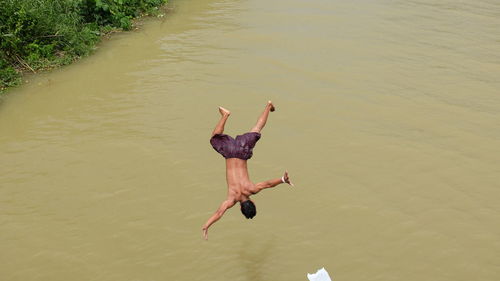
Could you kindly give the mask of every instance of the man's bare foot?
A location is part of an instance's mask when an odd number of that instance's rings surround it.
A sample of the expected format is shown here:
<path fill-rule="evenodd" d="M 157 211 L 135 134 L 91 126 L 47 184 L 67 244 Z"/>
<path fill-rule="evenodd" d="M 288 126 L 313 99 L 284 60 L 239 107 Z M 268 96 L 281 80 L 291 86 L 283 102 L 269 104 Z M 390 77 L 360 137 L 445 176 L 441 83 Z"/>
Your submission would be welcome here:
<path fill-rule="evenodd" d="M 229 116 L 231 113 L 230 111 L 222 107 L 219 107 L 219 111 L 221 115 L 225 116 Z"/>
<path fill-rule="evenodd" d="M 270 111 L 273 112 L 275 111 L 275 108 L 272 102 L 273 101 L 268 101 L 268 106 L 270 106 Z"/>
<path fill-rule="evenodd" d="M 294 184 L 290 181 L 289 176 L 287 171 L 285 171 L 283 178 L 285 182 L 286 183 L 287 183 L 292 186 L 294 186 Z"/>
<path fill-rule="evenodd" d="M 203 232 L 203 238 L 206 240 L 208 240 L 208 228 L 204 226 L 202 230 Z"/>

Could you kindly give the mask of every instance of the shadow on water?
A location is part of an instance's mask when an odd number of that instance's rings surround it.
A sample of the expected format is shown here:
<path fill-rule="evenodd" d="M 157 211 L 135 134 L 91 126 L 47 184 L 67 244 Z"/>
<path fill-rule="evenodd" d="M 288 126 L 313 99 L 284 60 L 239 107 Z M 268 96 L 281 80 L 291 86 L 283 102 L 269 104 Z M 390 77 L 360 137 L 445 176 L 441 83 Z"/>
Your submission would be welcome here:
<path fill-rule="evenodd" d="M 273 250 L 275 243 L 274 244 L 275 237 L 267 239 L 269 240 L 263 242 L 265 243 L 260 243 L 261 240 L 254 241 L 254 240 L 245 241 L 242 245 L 238 255 L 241 264 L 244 268 L 245 272 L 246 280 L 253 281 L 259 281 L 264 280 L 266 265 Z"/>

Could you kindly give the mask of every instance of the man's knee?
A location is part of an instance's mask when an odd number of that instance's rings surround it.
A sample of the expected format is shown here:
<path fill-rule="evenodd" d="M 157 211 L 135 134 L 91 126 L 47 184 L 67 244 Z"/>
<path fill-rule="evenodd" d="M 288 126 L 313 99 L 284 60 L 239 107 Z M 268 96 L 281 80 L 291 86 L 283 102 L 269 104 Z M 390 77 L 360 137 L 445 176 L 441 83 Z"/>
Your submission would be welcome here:
<path fill-rule="evenodd" d="M 256 126 L 254 127 L 249 131 L 252 132 L 260 133 L 261 129 L 260 127 Z"/>

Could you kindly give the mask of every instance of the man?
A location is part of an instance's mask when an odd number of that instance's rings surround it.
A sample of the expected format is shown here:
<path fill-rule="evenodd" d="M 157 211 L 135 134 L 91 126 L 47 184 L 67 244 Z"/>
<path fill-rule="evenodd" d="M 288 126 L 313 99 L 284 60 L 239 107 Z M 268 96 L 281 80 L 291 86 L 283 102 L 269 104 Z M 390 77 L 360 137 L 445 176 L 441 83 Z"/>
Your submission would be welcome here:
<path fill-rule="evenodd" d="M 282 183 L 287 183 L 293 187 L 286 170 L 284 174 L 281 178 L 277 178 L 255 184 L 249 179 L 247 164 L 247 160 L 252 157 L 254 146 L 261 136 L 260 132 L 266 124 L 269 112 L 273 112 L 275 108 L 270 100 L 259 118 L 256 124 L 249 132 L 242 135 L 238 135 L 235 139 L 227 135 L 223 134 L 225 123 L 230 115 L 230 111 L 222 107 L 218 107 L 221 117 L 212 133 L 210 142 L 214 149 L 222 155 L 226 160 L 226 175 L 228 191 L 226 200 L 222 203 L 218 209 L 207 221 L 203 227 L 203 237 L 208 240 L 208 228 L 214 223 L 222 217 L 226 210 L 234 206 L 236 202 L 240 202 L 241 211 L 246 218 L 253 218 L 256 214 L 256 209 L 254 203 L 248 198 L 252 195 L 256 194 L 264 189 L 274 187 Z"/>

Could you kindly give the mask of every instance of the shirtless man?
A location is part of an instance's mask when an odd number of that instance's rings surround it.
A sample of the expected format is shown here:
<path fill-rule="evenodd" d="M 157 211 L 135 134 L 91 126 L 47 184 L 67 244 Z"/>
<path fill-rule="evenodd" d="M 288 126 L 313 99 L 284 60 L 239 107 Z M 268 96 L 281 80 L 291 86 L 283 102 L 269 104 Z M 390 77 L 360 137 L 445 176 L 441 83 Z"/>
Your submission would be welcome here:
<path fill-rule="evenodd" d="M 284 174 L 281 178 L 277 178 L 255 184 L 249 179 L 247 167 L 247 160 L 251 158 L 253 153 L 252 151 L 256 143 L 261 137 L 260 133 L 266 123 L 269 113 L 276 109 L 270 100 L 268 103 L 259 118 L 256 124 L 249 132 L 242 135 L 238 135 L 235 139 L 227 135 L 223 134 L 225 123 L 230 115 L 230 111 L 222 107 L 218 107 L 221 117 L 212 133 L 210 142 L 214 149 L 226 159 L 226 176 L 228 189 L 227 198 L 222 203 L 218 209 L 207 221 L 202 228 L 204 238 L 208 240 L 208 228 L 222 217 L 226 210 L 234 206 L 236 202 L 240 202 L 241 211 L 246 218 L 253 218 L 256 214 L 256 209 L 254 203 L 248 198 L 252 195 L 256 194 L 264 189 L 274 187 L 282 183 L 287 183 L 293 187 L 286 170 Z"/>

